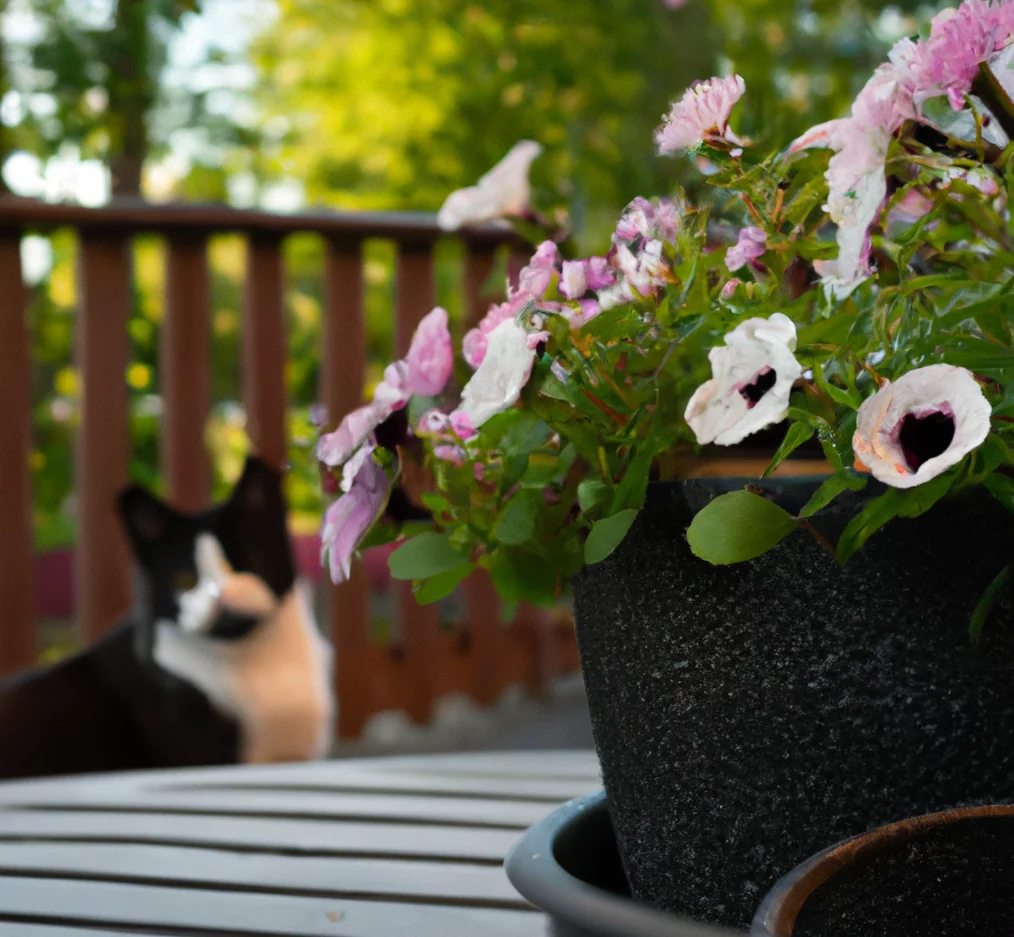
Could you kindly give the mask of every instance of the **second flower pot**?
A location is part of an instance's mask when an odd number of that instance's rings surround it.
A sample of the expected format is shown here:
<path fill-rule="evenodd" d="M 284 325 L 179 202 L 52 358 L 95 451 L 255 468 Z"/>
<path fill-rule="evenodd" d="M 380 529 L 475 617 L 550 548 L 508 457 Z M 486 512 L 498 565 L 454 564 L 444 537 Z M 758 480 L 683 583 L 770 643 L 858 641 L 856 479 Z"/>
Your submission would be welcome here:
<path fill-rule="evenodd" d="M 719 493 L 742 488 L 747 479 L 698 480 L 650 487 L 647 503 L 621 547 L 606 562 L 584 569 L 575 582 L 575 608 L 584 677 L 617 843 L 636 898 L 685 917 L 746 928 L 761 898 L 781 876 L 827 845 L 904 817 L 1014 798 L 1014 632 L 1001 608 L 991 619 L 979 645 L 969 639 L 969 619 L 982 592 L 1014 554 L 1014 519 L 986 494 L 944 501 L 919 518 L 894 521 L 842 569 L 815 539 L 800 531 L 757 560 L 730 567 L 714 567 L 692 555 L 684 534 L 696 511 Z M 800 509 L 819 481 L 773 478 L 760 484 L 791 512 Z M 861 505 L 860 497 L 839 499 L 818 523 L 832 539 Z"/>
<path fill-rule="evenodd" d="M 871 937 L 878 934 L 896 937 L 963 937 L 972 933 L 981 937 L 1004 937 L 1014 932 L 1014 806 L 986 806 L 913 818 L 883 827 L 831 848 L 810 859 L 781 879 L 767 896 L 754 921 L 750 937 Z"/>

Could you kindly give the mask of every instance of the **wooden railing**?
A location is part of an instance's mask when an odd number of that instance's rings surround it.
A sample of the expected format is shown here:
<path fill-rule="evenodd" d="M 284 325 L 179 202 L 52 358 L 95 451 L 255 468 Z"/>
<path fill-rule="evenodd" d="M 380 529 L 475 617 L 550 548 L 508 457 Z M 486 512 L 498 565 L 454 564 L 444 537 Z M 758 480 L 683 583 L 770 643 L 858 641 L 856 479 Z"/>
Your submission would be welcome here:
<path fill-rule="evenodd" d="M 394 353 L 405 354 L 416 324 L 434 305 L 434 246 L 443 235 L 431 215 L 375 213 L 310 213 L 283 215 L 213 206 L 156 206 L 133 201 L 94 209 L 0 196 L 0 674 L 31 665 L 36 660 L 36 626 L 33 608 L 32 510 L 29 467 L 31 448 L 31 367 L 19 244 L 24 234 L 67 227 L 77 231 L 79 302 L 75 355 L 82 383 L 75 480 L 79 530 L 76 548 L 77 618 L 86 640 L 100 636 L 129 605 L 130 561 L 113 505 L 116 493 L 127 481 L 130 446 L 126 385 L 132 238 L 144 232 L 166 239 L 166 310 L 161 332 L 159 378 L 164 410 L 160 454 L 168 498 L 183 509 L 198 509 L 210 500 L 212 473 L 204 442 L 205 423 L 212 406 L 208 244 L 210 236 L 234 231 L 246 236 L 248 255 L 242 326 L 243 400 L 252 447 L 265 459 L 282 466 L 286 455 L 286 344 L 282 242 L 289 233 L 314 232 L 326 240 L 321 399 L 332 416 L 361 404 L 366 350 L 362 245 L 373 237 L 396 242 Z M 377 645 L 369 635 L 369 593 L 364 570 L 357 567 L 350 582 L 329 592 L 327 626 L 336 649 L 341 736 L 355 736 L 373 712 L 403 708 L 416 722 L 428 722 L 435 701 L 446 692 L 462 691 L 487 704 L 513 681 L 541 687 L 565 658 L 573 666 L 573 647 L 540 616 L 523 609 L 513 627 L 504 628 L 490 582 L 474 576 L 466 585 L 468 620 L 465 629 L 444 634 L 433 607 L 418 607 L 405 587 L 399 592 L 399 642 Z M 493 267 L 496 250 L 515 244 L 503 228 L 483 227 L 464 232 L 466 302 L 470 319 L 481 317 L 489 300 L 479 294 Z"/>

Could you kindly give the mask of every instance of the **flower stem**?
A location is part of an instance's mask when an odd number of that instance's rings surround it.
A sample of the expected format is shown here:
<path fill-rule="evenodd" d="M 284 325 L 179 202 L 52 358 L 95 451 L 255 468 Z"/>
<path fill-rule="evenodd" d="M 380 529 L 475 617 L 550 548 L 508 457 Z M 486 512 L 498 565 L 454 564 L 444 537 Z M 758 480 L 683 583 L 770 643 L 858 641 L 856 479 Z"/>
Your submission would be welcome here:
<path fill-rule="evenodd" d="M 798 524 L 812 536 L 829 554 L 833 559 L 837 560 L 837 551 L 833 544 L 822 534 L 807 520 L 803 518 L 797 518 Z"/>
<path fill-rule="evenodd" d="M 979 64 L 979 73 L 973 84 L 972 91 L 983 101 L 1000 124 L 1008 138 L 1014 140 L 1014 103 L 996 76 L 990 68 L 986 61 Z"/>

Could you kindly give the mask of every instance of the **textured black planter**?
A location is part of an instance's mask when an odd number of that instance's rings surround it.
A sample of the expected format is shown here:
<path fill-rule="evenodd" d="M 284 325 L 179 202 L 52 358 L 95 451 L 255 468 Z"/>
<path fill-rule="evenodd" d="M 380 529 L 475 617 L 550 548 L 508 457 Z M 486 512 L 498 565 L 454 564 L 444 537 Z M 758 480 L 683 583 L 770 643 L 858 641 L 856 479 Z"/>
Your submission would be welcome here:
<path fill-rule="evenodd" d="M 842 570 L 813 537 L 798 532 L 755 562 L 715 568 L 691 555 L 684 534 L 694 512 L 718 493 L 743 487 L 744 480 L 720 479 L 651 487 L 646 507 L 623 544 L 609 560 L 583 571 L 574 585 L 578 635 L 594 730 L 619 848 L 636 897 L 658 908 L 697 919 L 746 928 L 761 898 L 781 876 L 825 846 L 904 817 L 1014 798 L 1014 632 L 1007 615 L 994 615 L 979 646 L 969 643 L 968 620 L 982 591 L 1014 553 L 1014 519 L 984 493 L 942 502 L 923 517 L 892 522 Z M 801 506 L 815 482 L 787 478 L 764 483 L 789 510 Z M 832 537 L 858 506 L 844 501 L 821 524 Z"/>
<path fill-rule="evenodd" d="M 675 919 L 631 900 L 616 847 L 604 792 L 565 804 L 534 826 L 514 848 L 505 863 L 508 877 L 522 895 L 550 915 L 552 937 L 737 937 L 732 933 Z"/>
<path fill-rule="evenodd" d="M 750 937 L 868 937 L 888 934 L 892 937 L 1007 937 L 1014 932 L 1014 806 L 988 806 L 921 817 L 880 828 L 820 853 L 781 879 L 766 898 L 755 919 Z"/>

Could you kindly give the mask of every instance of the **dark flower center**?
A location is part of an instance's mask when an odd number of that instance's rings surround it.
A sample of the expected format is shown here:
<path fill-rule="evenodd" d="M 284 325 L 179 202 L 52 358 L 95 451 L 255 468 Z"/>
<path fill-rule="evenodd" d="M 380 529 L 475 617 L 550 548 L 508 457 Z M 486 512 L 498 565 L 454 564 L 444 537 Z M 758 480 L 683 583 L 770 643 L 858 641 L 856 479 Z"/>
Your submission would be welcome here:
<path fill-rule="evenodd" d="M 748 409 L 752 409 L 777 382 L 777 373 L 769 366 L 758 373 L 753 382 L 739 388 L 739 392 L 748 403 Z"/>
<path fill-rule="evenodd" d="M 955 424 L 953 413 L 937 411 L 921 416 L 909 413 L 903 419 L 898 438 L 905 460 L 910 470 L 914 473 L 926 462 L 944 453 L 950 446 L 955 434 Z"/>
<path fill-rule="evenodd" d="M 383 422 L 375 428 L 375 434 L 378 445 L 393 452 L 407 440 L 409 428 L 407 408 L 402 408 L 395 411 Z"/>

